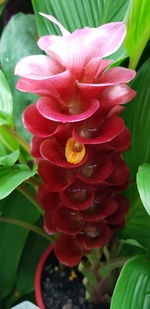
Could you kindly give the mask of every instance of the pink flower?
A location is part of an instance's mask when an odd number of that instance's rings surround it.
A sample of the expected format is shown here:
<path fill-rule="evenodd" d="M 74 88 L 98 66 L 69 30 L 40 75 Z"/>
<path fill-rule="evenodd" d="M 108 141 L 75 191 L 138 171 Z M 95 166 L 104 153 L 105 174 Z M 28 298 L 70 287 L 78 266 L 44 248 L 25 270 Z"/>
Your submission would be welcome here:
<path fill-rule="evenodd" d="M 106 57 L 116 51 L 122 43 L 125 36 L 125 25 L 121 22 L 111 23 L 95 28 L 90 28 L 86 27 L 80 30 L 76 30 L 71 34 L 54 18 L 45 14 L 41 14 L 52 22 L 56 23 L 62 32 L 62 36 L 49 35 L 40 38 L 38 42 L 39 47 L 45 51 L 50 56 L 40 55 L 36 55 L 25 57 L 16 65 L 15 74 L 22 77 L 17 84 L 17 88 L 22 91 L 26 91 L 36 93 L 42 97 L 37 101 L 36 106 L 37 111 L 45 118 L 59 122 L 74 122 L 81 121 L 90 117 L 98 110 L 102 97 L 102 104 L 103 108 L 112 106 L 126 103 L 135 96 L 135 92 L 128 87 L 123 85 L 127 83 L 135 77 L 135 71 L 120 67 L 108 68 L 112 60 L 102 60 L 102 57 Z M 118 100 L 115 96 L 116 91 L 118 94 Z M 100 102 L 96 100 L 99 96 Z M 103 92 L 106 88 L 106 90 L 103 96 Z M 25 118 L 25 126 L 27 127 Z"/>
<path fill-rule="evenodd" d="M 125 224 L 125 218 L 129 205 L 129 201 L 118 193 L 127 188 L 129 183 L 129 170 L 121 154 L 130 147 L 130 133 L 119 114 L 124 110 L 124 105 L 135 97 L 136 93 L 125 84 L 135 77 L 135 71 L 120 67 L 109 67 L 112 61 L 103 58 L 115 52 L 121 45 L 125 36 L 125 27 L 123 22 L 110 23 L 96 28 L 86 28 L 69 33 L 53 16 L 41 14 L 57 25 L 62 32 L 62 36 L 48 35 L 39 39 L 38 46 L 49 55 L 36 55 L 23 58 L 16 66 L 15 73 L 21 77 L 17 84 L 18 90 L 32 92 L 37 94 L 41 97 L 33 104 L 27 107 L 23 114 L 23 123 L 27 130 L 34 135 L 30 146 L 30 150 L 38 165 L 38 172 L 43 182 L 38 188 L 37 199 L 44 211 L 44 229 L 49 235 L 58 232 L 62 233 L 55 243 L 55 252 L 58 259 L 66 265 L 73 266 L 79 263 L 82 256 L 94 248 L 103 246 L 109 241 L 115 232 Z"/>

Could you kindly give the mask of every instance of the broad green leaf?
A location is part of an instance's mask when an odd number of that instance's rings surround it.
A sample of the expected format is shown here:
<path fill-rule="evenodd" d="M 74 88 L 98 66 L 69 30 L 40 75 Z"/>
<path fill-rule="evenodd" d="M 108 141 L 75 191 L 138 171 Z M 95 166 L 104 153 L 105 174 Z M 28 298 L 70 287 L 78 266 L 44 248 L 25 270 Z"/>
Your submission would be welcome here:
<path fill-rule="evenodd" d="M 9 167 L 0 167 L 0 199 L 2 199 L 9 195 L 12 191 L 24 181 L 33 176 L 34 176 L 35 172 L 35 170 L 32 170 L 25 165 L 21 164 L 17 164 L 12 167 L 8 168 Z"/>
<path fill-rule="evenodd" d="M 111 309 L 149 309 L 150 307 L 150 261 L 149 257 L 148 257 L 140 255 L 132 258 L 125 264 L 121 272 L 114 291 L 111 304 Z"/>
<path fill-rule="evenodd" d="M 29 141 L 31 136 L 27 130 L 23 127 L 22 120 L 22 113 L 25 108 L 32 103 L 36 101 L 37 97 L 36 95 L 28 93 L 24 93 L 15 89 L 18 77 L 14 75 L 14 69 L 17 62 L 22 58 L 29 55 L 42 53 L 37 45 L 37 41 L 38 37 L 35 22 L 35 18 L 31 15 L 27 15 L 20 13 L 11 18 L 11 19 L 4 29 L 1 39 L 0 55 L 0 59 L 1 65 L 10 86 L 12 93 L 13 97 L 14 109 L 13 107 L 14 112 L 14 116 L 16 129 L 20 135 L 21 135 Z"/>
<path fill-rule="evenodd" d="M 5 156 L 7 153 L 7 151 L 5 147 L 1 142 L 0 145 L 0 156 Z"/>
<path fill-rule="evenodd" d="M 55 25 L 39 15 L 39 11 L 51 15 L 55 17 L 71 32 L 76 29 L 82 28 L 86 26 L 97 27 L 102 24 L 114 21 L 121 21 L 125 15 L 128 5 L 129 1 L 123 0 L 110 1 L 108 0 L 97 0 L 93 1 L 89 0 L 82 0 L 78 1 L 70 0 L 66 0 L 62 1 L 58 0 L 52 1 L 54 0 L 32 0 L 32 2 L 36 18 L 38 30 L 40 36 L 53 33 L 58 34 L 60 33 L 58 29 Z"/>
<path fill-rule="evenodd" d="M 127 33 L 126 38 L 124 43 L 130 57 L 130 65 L 129 63 L 130 68 L 134 68 L 135 69 L 141 56 L 146 44 L 150 37 L 150 5 L 149 0 L 130 0 L 129 8 L 125 17 L 125 21 L 127 29 Z"/>
<path fill-rule="evenodd" d="M 150 240 L 149 242 L 150 236 L 150 217 L 147 213 L 141 201 L 136 185 L 132 185 L 127 191 L 126 194 L 130 201 L 130 206 L 126 219 L 126 224 L 119 234 L 120 238 L 125 239 L 134 239 L 138 241 L 144 248 L 150 251 Z"/>
<path fill-rule="evenodd" d="M 7 131 L 6 127 L 2 127 L 1 125 L 0 130 L 0 139 L 1 143 L 3 143 L 6 147 L 8 150 L 13 151 L 19 149 L 19 144 L 14 137 L 10 135 L 11 134 Z"/>
<path fill-rule="evenodd" d="M 139 167 L 137 175 L 137 184 L 140 196 L 144 206 L 149 215 L 150 215 L 150 164 L 146 164 L 146 163 Z"/>
<path fill-rule="evenodd" d="M 0 125 L 8 124 L 12 124 L 12 118 L 13 106 L 13 102 L 11 92 L 7 81 L 2 71 L 0 69 Z"/>
<path fill-rule="evenodd" d="M 29 232 L 28 230 L 9 223 L 0 222 L 0 270 L 1 277 L 0 292 L 0 299 L 11 293 L 16 283 L 17 277 L 17 272 L 18 268 L 24 248 L 27 237 Z M 14 218 L 18 220 L 32 224 L 39 219 L 39 213 L 33 205 L 22 195 L 17 191 L 15 191 L 7 198 L 0 201 L 0 211 L 2 216 L 5 217 Z"/>
<path fill-rule="evenodd" d="M 5 156 L 0 156 L 0 165 L 7 167 L 10 167 L 15 164 L 19 157 L 19 152 L 17 149 L 16 151 L 10 154 L 4 155 Z"/>
<path fill-rule="evenodd" d="M 131 175 L 131 180 L 135 179 L 138 168 L 138 166 L 145 162 L 150 163 L 150 138 L 149 134 L 150 130 L 150 89 L 149 85 L 150 77 L 150 57 L 142 66 L 137 74 L 137 76 L 130 86 L 137 91 L 137 95 L 135 99 L 127 104 L 125 112 L 123 114 L 124 119 L 127 126 L 131 132 L 131 148 L 124 156 L 128 165 L 130 169 Z"/>
<path fill-rule="evenodd" d="M 34 291 L 34 286 L 35 274 L 36 268 L 41 257 L 45 249 L 49 246 L 49 242 L 45 239 L 34 233 L 30 233 L 26 242 L 25 245 L 24 249 L 21 256 L 20 261 L 18 268 L 17 275 L 17 280 L 14 289 L 17 293 L 12 293 L 12 295 L 9 299 L 9 307 L 17 300 L 21 297 L 33 291 Z"/>

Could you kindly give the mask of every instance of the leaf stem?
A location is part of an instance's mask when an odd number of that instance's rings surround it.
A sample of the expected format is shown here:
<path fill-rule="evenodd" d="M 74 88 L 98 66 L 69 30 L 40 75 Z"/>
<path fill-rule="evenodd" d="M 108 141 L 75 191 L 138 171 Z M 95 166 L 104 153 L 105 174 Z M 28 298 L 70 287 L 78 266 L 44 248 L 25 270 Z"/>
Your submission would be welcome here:
<path fill-rule="evenodd" d="M 16 219 L 5 217 L 0 216 L 0 222 L 8 223 L 13 224 L 26 229 L 30 231 L 34 232 L 47 239 L 50 243 L 54 242 L 52 240 L 52 237 L 46 234 L 42 229 L 38 227 L 22 221 Z"/>
<path fill-rule="evenodd" d="M 44 211 L 42 209 L 38 204 L 36 200 L 34 195 L 22 184 L 18 186 L 17 189 L 25 196 L 29 199 L 32 204 L 36 207 L 39 212 L 43 215 Z"/>
<path fill-rule="evenodd" d="M 31 184 L 36 190 L 38 188 L 41 183 L 34 177 L 29 178 L 27 181 L 26 179 L 26 183 Z"/>
<path fill-rule="evenodd" d="M 5 125 L 3 127 L 10 135 L 14 137 L 21 146 L 29 153 L 29 146 L 27 142 L 12 128 Z"/>

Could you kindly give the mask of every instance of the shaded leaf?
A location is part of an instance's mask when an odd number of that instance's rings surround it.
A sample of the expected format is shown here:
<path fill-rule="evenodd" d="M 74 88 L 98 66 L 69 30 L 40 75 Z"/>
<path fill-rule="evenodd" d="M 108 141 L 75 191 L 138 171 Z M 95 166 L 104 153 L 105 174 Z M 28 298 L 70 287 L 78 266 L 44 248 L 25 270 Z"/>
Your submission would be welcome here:
<path fill-rule="evenodd" d="M 150 162 L 150 140 L 149 136 L 150 128 L 150 110 L 149 106 L 150 98 L 150 89 L 149 85 L 150 77 L 150 57 L 142 66 L 137 74 L 137 76 L 131 84 L 132 88 L 137 91 L 137 95 L 135 99 L 127 104 L 125 112 L 123 114 L 124 119 L 127 126 L 131 132 L 131 146 L 130 151 L 126 152 L 124 156 L 128 165 L 130 169 L 131 175 L 131 179 L 135 179 L 139 164 L 140 166 L 144 162 Z"/>
<path fill-rule="evenodd" d="M 111 309 L 120 309 L 118 308 L 125 309 L 133 309 L 138 308 L 149 309 L 150 303 L 150 262 L 149 258 L 145 256 L 140 255 L 132 258 L 125 264 L 121 272 L 114 291 L 111 304 Z"/>
<path fill-rule="evenodd" d="M 0 222 L 0 271 L 1 276 L 0 295 L 0 300 L 11 292 L 17 279 L 17 271 L 20 260 L 23 250 L 29 231 L 23 228 L 8 223 Z M 10 196 L 5 199 L 0 201 L 0 211 L 2 216 L 7 217 L 14 218 L 31 224 L 35 222 L 39 217 L 39 213 L 27 199 L 22 195 L 18 192 L 14 191 Z"/>
<path fill-rule="evenodd" d="M 149 215 L 150 215 L 150 165 L 146 163 L 139 167 L 137 175 L 137 185 L 140 196 L 144 206 Z"/>
<path fill-rule="evenodd" d="M 0 56 L 1 65 L 6 77 L 8 81 L 12 92 L 14 105 L 14 117 L 15 121 L 16 129 L 18 133 L 28 140 L 30 140 L 31 136 L 29 132 L 23 127 L 22 120 L 22 113 L 25 108 L 30 104 L 36 101 L 37 97 L 36 95 L 28 93 L 24 93 L 15 89 L 18 77 L 14 75 L 14 69 L 17 62 L 22 58 L 29 55 L 42 53 L 41 52 L 37 45 L 37 39 L 38 39 L 34 16 L 30 15 L 27 15 L 20 13 L 11 18 L 11 19 L 4 29 L 2 35 L 1 39 Z"/>
<path fill-rule="evenodd" d="M 126 194 L 130 201 L 130 206 L 126 219 L 126 224 L 119 234 L 120 238 L 127 239 L 134 239 L 138 241 L 142 246 L 148 250 L 150 250 L 150 241 L 149 243 L 150 235 L 150 217 L 147 213 L 140 199 L 140 198 L 136 185 L 132 185 L 127 191 Z"/>

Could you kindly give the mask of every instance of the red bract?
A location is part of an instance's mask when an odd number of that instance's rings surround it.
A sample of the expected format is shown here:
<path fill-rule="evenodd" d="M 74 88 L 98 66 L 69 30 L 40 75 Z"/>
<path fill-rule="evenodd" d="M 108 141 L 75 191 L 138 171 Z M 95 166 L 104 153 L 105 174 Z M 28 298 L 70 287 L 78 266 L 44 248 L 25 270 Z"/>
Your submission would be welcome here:
<path fill-rule="evenodd" d="M 48 162 L 49 161 L 41 160 L 40 159 L 38 166 L 38 171 L 40 176 L 45 184 L 51 192 L 59 192 L 64 190 L 71 184 L 73 180 L 73 176 L 69 169 L 68 170 L 58 167 L 56 167 Z"/>
<path fill-rule="evenodd" d="M 81 233 L 76 236 L 76 238 L 81 246 L 85 249 L 90 249 L 94 248 L 101 247 L 109 241 L 112 235 L 112 233 L 108 226 L 102 221 L 97 221 L 99 222 L 88 222 Z"/>
<path fill-rule="evenodd" d="M 88 119 L 78 123 L 75 127 L 73 131 L 73 136 L 78 142 L 86 144 L 100 144 L 108 142 L 112 140 L 122 132 L 124 128 L 124 122 L 121 117 L 116 116 L 108 118 L 104 115 L 103 117 L 101 113 L 102 112 L 98 112 Z"/>
<path fill-rule="evenodd" d="M 76 236 L 70 235 L 62 235 L 56 240 L 55 245 L 55 252 L 56 256 L 60 262 L 67 266 L 74 266 L 78 264 L 83 254 L 83 250 L 80 246 L 75 237 Z"/>
<path fill-rule="evenodd" d="M 44 217 L 44 228 L 47 233 L 52 234 L 56 232 L 64 233 L 55 241 L 55 252 L 59 261 L 69 266 L 73 266 L 79 263 L 81 257 L 93 248 L 102 247 L 109 241 L 114 233 L 124 225 L 129 203 L 127 199 L 117 193 L 127 189 L 129 182 L 129 170 L 122 156 L 122 152 L 127 150 L 130 145 L 130 133 L 119 114 L 124 110 L 124 105 L 135 97 L 136 92 L 130 88 L 126 84 L 134 78 L 136 72 L 123 67 L 110 67 L 113 61 L 101 59 L 114 53 L 121 45 L 125 36 L 125 25 L 121 22 L 110 23 L 96 28 L 86 28 L 69 33 L 54 17 L 40 13 L 57 25 L 62 33 L 62 36 L 49 35 L 40 38 L 38 42 L 39 47 L 47 53 L 47 55 L 37 55 L 25 57 L 16 65 L 15 73 L 22 78 L 17 82 L 18 90 L 32 92 L 37 94 L 41 97 L 33 104 L 27 107 L 23 115 L 23 122 L 28 131 L 34 135 L 31 143 L 30 150 L 38 165 L 38 171 L 43 183 L 39 187 L 37 194 L 37 200 L 45 212 Z"/>
<path fill-rule="evenodd" d="M 72 210 L 62 205 L 61 205 L 55 209 L 52 214 L 52 221 L 54 225 L 59 232 L 62 232 L 68 234 L 76 234 L 82 231 L 83 228 L 85 224 L 85 221 L 82 214 L 78 211 Z"/>
<path fill-rule="evenodd" d="M 98 221 L 105 218 L 106 217 L 111 216 L 118 208 L 118 206 L 116 202 L 113 198 L 109 197 L 105 198 L 106 199 L 101 200 L 101 196 L 97 194 L 94 199 L 92 203 L 89 207 L 89 208 L 83 211 L 82 210 L 82 214 L 86 221 L 91 222 L 89 221 L 95 222 L 93 221 Z"/>
<path fill-rule="evenodd" d="M 63 204 L 67 207 L 71 209 L 77 210 L 81 210 L 86 209 L 90 206 L 93 201 L 94 197 L 94 193 L 92 189 L 89 186 L 82 182 L 78 180 L 77 180 L 72 184 L 65 190 L 61 192 L 60 193 L 60 198 Z"/>
<path fill-rule="evenodd" d="M 113 171 L 113 164 L 111 159 L 111 155 L 108 153 L 103 151 L 99 151 L 99 149 L 95 147 L 89 151 L 89 155 L 88 159 L 81 167 L 77 168 L 77 176 L 83 181 L 90 184 L 101 183 L 111 175 Z"/>
<path fill-rule="evenodd" d="M 58 193 L 48 191 L 47 187 L 43 184 L 41 184 L 38 189 L 37 194 L 37 200 L 42 208 L 46 211 L 51 211 L 55 209 L 59 204 L 60 202 Z"/>

